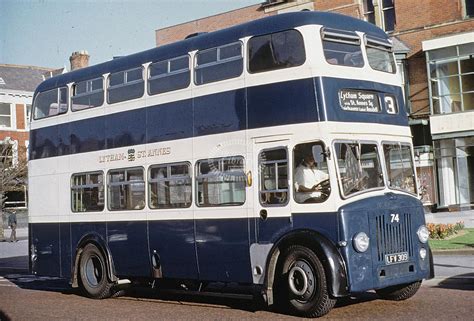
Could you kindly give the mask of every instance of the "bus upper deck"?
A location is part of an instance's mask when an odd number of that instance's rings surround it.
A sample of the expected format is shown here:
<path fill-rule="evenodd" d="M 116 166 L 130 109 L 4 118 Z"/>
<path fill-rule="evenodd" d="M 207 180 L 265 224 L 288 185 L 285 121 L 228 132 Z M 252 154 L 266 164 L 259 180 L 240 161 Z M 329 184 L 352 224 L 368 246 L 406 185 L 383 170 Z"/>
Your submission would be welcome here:
<path fill-rule="evenodd" d="M 92 150 L 75 145 L 72 135 L 79 141 L 95 139 L 97 149 L 116 147 L 108 137 L 114 133 L 98 133 L 96 137 L 88 137 L 83 128 L 85 123 L 94 124 L 94 128 L 108 128 L 106 124 L 119 122 L 123 119 L 132 119 L 141 124 L 152 119 L 182 119 L 171 127 L 157 126 L 154 131 L 132 135 L 143 138 L 139 141 L 131 140 L 130 145 L 249 129 L 307 122 L 332 121 L 407 125 L 402 96 L 390 43 L 386 35 L 377 28 L 344 16 L 330 17 L 321 13 L 300 13 L 296 16 L 290 14 L 268 20 L 264 19 L 147 51 L 55 77 L 42 83 L 36 91 L 31 136 L 31 159 L 64 155 Z M 215 119 L 195 115 L 210 113 L 215 115 Z M 50 146 L 43 148 L 45 136 Z M 346 31 L 351 28 L 358 31 Z"/>

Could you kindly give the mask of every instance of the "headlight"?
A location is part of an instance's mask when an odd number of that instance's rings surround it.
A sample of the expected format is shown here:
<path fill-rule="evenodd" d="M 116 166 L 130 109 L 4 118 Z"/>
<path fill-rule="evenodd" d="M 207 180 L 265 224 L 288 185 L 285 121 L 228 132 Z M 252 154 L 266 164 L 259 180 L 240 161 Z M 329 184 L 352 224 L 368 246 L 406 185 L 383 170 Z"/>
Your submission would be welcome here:
<path fill-rule="evenodd" d="M 423 225 L 418 228 L 417 235 L 420 241 L 420 242 L 425 243 L 428 241 L 429 237 L 429 232 L 426 226 L 424 225 Z"/>
<path fill-rule="evenodd" d="M 353 245 L 356 250 L 356 251 L 361 252 L 361 253 L 366 251 L 368 249 L 369 245 L 369 238 L 366 233 L 362 232 L 358 232 L 353 238 Z"/>
<path fill-rule="evenodd" d="M 427 252 L 425 248 L 420 248 L 419 252 L 420 256 L 421 259 L 424 260 L 426 258 Z"/>

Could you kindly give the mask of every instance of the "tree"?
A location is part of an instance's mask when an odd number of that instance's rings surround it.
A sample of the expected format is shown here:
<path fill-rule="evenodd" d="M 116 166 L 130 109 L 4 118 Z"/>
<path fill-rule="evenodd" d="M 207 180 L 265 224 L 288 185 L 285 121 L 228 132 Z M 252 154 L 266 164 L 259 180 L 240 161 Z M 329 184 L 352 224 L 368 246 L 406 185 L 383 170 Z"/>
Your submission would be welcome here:
<path fill-rule="evenodd" d="M 27 167 L 26 148 L 18 148 L 8 137 L 0 142 L 0 219 L 0 240 L 4 240 L 3 214 L 5 207 L 5 203 L 8 198 L 8 193 L 13 192 L 23 192 L 26 190 L 27 182 Z M 16 158 L 15 155 L 19 155 Z"/>

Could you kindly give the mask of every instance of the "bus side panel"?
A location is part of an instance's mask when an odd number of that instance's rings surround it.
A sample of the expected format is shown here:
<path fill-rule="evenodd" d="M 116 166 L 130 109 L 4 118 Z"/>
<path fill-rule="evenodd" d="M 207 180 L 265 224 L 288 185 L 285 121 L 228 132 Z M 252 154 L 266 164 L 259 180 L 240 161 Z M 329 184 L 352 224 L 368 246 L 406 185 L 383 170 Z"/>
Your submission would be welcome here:
<path fill-rule="evenodd" d="M 247 90 L 248 118 L 248 129 L 255 128 L 318 121 L 318 112 L 316 104 L 315 91 L 312 78 L 293 81 L 282 82 L 269 85 L 250 87 Z"/>
<path fill-rule="evenodd" d="M 194 238 L 194 222 L 191 220 L 171 220 L 169 221 L 149 221 L 149 234 L 150 250 L 152 255 L 156 251 L 157 258 L 161 267 L 163 277 L 167 278 L 198 279 L 198 271 Z"/>
<path fill-rule="evenodd" d="M 58 223 L 37 223 L 35 224 L 31 224 L 31 229 L 33 237 L 32 241 L 35 248 L 37 257 L 33 265 L 33 272 L 38 275 L 51 276 L 60 277 L 60 227 Z"/>
<path fill-rule="evenodd" d="M 234 219 L 210 219 L 196 220 L 196 242 L 199 266 L 200 280 L 232 282 L 252 283 L 252 278 L 249 247 L 249 226 L 247 218 Z"/>
<path fill-rule="evenodd" d="M 61 264 L 61 277 L 66 278 L 71 278 L 72 263 L 71 240 L 71 232 L 70 223 L 61 223 L 60 226 L 60 242 Z"/>
<path fill-rule="evenodd" d="M 151 270 L 150 259 L 148 251 L 147 226 L 147 222 L 143 221 L 139 221 L 135 222 L 112 222 L 107 223 L 107 241 L 114 263 L 116 274 L 118 276 L 143 276 L 147 277 L 151 276 Z"/>
<path fill-rule="evenodd" d="M 90 236 L 94 236 L 101 239 L 105 245 L 106 235 L 106 222 L 80 222 L 78 223 L 71 223 L 71 244 L 73 252 L 73 257 L 75 257 L 81 241 L 82 240 Z"/>
<path fill-rule="evenodd" d="M 326 213 L 297 213 L 293 214 L 293 224 L 295 229 L 307 229 L 318 232 L 327 238 L 335 244 L 339 241 L 338 232 L 338 217 L 337 212 L 328 212 Z"/>

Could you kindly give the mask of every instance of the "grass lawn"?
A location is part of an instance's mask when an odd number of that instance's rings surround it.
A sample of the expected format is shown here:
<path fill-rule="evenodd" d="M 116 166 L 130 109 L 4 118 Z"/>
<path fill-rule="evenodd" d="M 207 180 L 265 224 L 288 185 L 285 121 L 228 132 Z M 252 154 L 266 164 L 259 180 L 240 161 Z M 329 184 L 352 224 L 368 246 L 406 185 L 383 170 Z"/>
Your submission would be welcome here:
<path fill-rule="evenodd" d="M 436 250 L 442 250 L 444 249 L 449 250 L 470 249 L 474 249 L 474 228 L 464 229 L 466 234 L 460 236 L 454 237 L 448 240 L 429 240 L 430 248 Z"/>

